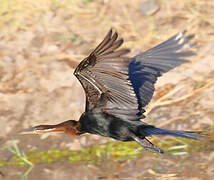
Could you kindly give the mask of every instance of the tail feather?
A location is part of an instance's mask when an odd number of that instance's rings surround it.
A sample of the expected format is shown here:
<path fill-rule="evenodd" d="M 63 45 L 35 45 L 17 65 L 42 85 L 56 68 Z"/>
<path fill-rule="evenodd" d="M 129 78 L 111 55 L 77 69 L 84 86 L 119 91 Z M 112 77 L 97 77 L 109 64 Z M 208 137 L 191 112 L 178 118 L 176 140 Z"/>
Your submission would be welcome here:
<path fill-rule="evenodd" d="M 202 138 L 202 136 L 198 134 L 201 132 L 187 131 L 182 131 L 170 130 L 162 129 L 154 127 L 148 127 L 150 128 L 146 128 L 142 130 L 147 133 L 149 135 L 169 135 L 173 136 L 186 138 L 189 139 L 200 140 L 198 139 Z"/>

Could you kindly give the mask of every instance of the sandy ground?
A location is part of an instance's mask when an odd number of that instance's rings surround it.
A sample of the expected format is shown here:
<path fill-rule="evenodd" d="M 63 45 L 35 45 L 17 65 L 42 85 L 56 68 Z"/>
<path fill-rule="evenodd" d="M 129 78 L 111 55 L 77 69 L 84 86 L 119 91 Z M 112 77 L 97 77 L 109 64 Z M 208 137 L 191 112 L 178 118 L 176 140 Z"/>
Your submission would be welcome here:
<path fill-rule="evenodd" d="M 78 119 L 84 109 L 84 92 L 78 81 L 72 74 L 74 70 L 71 66 L 75 67 L 102 39 L 111 27 L 115 28 L 125 40 L 124 46 L 132 49 L 130 56 L 151 47 L 184 29 L 191 33 L 197 34 L 195 40 L 198 44 L 197 49 L 197 56 L 192 58 L 190 64 L 185 64 L 161 77 L 156 85 L 157 91 L 150 105 L 147 109 L 148 118 L 144 120 L 163 128 L 196 130 L 207 129 L 214 126 L 214 82 L 213 78 L 214 72 L 214 35 L 213 31 L 214 25 L 214 4 L 211 0 L 189 1 L 182 2 L 178 0 L 173 1 L 165 0 L 158 1 L 159 10 L 151 16 L 143 16 L 140 10 L 140 0 L 122 1 L 111 0 L 95 1 L 45 1 L 39 0 L 38 4 L 32 1 L 17 0 L 11 1 L 7 0 L 3 4 L 0 12 L 2 16 L 0 26 L 2 30 L 0 34 L 0 144 L 0 159 L 10 159 L 12 155 L 7 146 L 11 146 L 11 139 L 14 139 L 22 151 L 33 149 L 40 151 L 52 149 L 78 149 L 90 146 L 94 144 L 102 144 L 107 142 L 106 138 L 99 137 L 94 135 L 85 135 L 73 138 L 65 136 L 61 134 L 36 136 L 32 135 L 26 136 L 17 134 L 21 129 L 40 124 L 55 124 L 70 119 Z M 160 157 L 147 155 L 135 160 L 128 160 L 123 162 L 107 161 L 101 165 L 61 163 L 43 164 L 35 166 L 27 179 L 53 179 L 80 179 L 169 179 L 208 180 L 214 177 L 214 154 L 211 149 L 205 152 L 195 152 L 185 157 L 179 156 L 165 155 Z M 1 167 L 0 172 L 0 179 L 15 180 L 24 172 L 26 168 L 10 167 Z"/>

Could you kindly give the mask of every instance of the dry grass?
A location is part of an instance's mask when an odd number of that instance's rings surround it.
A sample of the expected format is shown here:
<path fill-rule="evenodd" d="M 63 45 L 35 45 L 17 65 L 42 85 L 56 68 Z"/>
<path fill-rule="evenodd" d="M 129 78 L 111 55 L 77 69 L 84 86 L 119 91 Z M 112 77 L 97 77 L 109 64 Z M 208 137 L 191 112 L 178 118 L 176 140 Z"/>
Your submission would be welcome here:
<path fill-rule="evenodd" d="M 190 98 L 197 95 L 202 91 L 214 85 L 214 80 L 208 80 L 208 82 L 205 82 L 203 86 L 195 89 L 188 94 L 185 95 L 179 98 L 175 99 L 173 99 L 174 94 L 179 91 L 182 87 L 175 88 L 170 91 L 166 94 L 155 101 L 152 105 L 147 108 L 146 114 L 150 113 L 152 109 L 153 109 L 160 106 L 169 106 L 178 103 L 182 101 L 186 101 Z M 168 121 L 167 124 L 171 122 L 169 121 Z M 167 100 L 170 99 L 172 100 Z M 180 117 L 179 118 L 180 120 Z"/>
<path fill-rule="evenodd" d="M 54 0 L 49 0 L 45 1 L 41 0 L 35 2 L 27 0 L 1 0 L 0 3 L 1 7 L 0 12 L 0 27 L 3 33 L 6 37 L 13 36 L 16 31 L 25 31 L 34 30 L 39 24 L 48 32 L 53 30 L 53 27 L 49 26 L 47 17 L 49 13 L 52 19 L 57 15 L 66 21 L 61 25 L 66 27 L 70 26 L 69 31 L 76 32 L 82 36 L 85 41 L 91 41 L 92 47 L 95 47 L 98 42 L 103 38 L 103 33 L 106 33 L 110 27 L 114 27 L 121 35 L 127 42 L 123 45 L 133 49 L 142 49 L 150 47 L 155 44 L 184 29 L 186 29 L 191 33 L 196 34 L 197 41 L 201 45 L 214 41 L 214 35 L 213 31 L 214 27 L 214 11 L 213 13 L 214 3 L 210 0 L 194 0 L 186 1 L 182 3 L 178 0 L 173 1 L 167 0 L 161 0 L 160 2 L 161 10 L 153 17 L 143 17 L 139 11 L 140 0 L 126 0 L 122 1 L 112 0 L 101 1 L 79 0 L 70 0 L 66 1 Z M 37 63 L 45 60 L 68 59 L 74 63 L 68 63 L 73 69 L 77 63 L 75 63 L 76 59 L 81 59 L 85 56 L 82 54 L 77 55 L 59 54 L 60 55 L 49 56 L 31 60 L 28 64 L 20 69 L 11 81 L 16 80 L 16 75 L 23 73 L 30 67 Z M 9 81 L 5 83 L 14 84 Z M 161 98 L 157 103 L 162 100 Z M 96 23 L 96 29 L 94 26 Z"/>
<path fill-rule="evenodd" d="M 110 27 L 113 27 L 119 31 L 122 35 L 122 36 L 128 40 L 128 46 L 138 45 L 147 46 L 151 43 L 168 38 L 169 34 L 177 33 L 179 31 L 184 28 L 197 35 L 200 42 L 205 43 L 214 39 L 213 26 L 214 12 L 213 14 L 214 3 L 210 0 L 191 0 L 180 3 L 179 0 L 172 1 L 168 0 L 160 0 L 161 9 L 156 16 L 144 17 L 140 14 L 139 10 L 140 0 L 126 0 L 122 1 L 112 0 L 101 1 L 79 0 L 69 0 L 65 1 L 55 0 L 38 1 L 20 0 L 1 0 L 0 3 L 1 7 L 0 12 L 0 26 L 4 33 L 8 32 L 13 33 L 19 30 L 32 30 L 39 24 L 46 26 L 46 20 L 45 16 L 49 13 L 54 13 L 54 16 L 62 16 L 65 20 L 65 26 L 72 26 L 73 31 L 86 34 L 96 33 L 101 39 L 104 32 L 107 32 Z M 94 24 L 96 24 L 96 28 L 94 28 Z M 96 43 L 100 40 L 96 39 Z"/>

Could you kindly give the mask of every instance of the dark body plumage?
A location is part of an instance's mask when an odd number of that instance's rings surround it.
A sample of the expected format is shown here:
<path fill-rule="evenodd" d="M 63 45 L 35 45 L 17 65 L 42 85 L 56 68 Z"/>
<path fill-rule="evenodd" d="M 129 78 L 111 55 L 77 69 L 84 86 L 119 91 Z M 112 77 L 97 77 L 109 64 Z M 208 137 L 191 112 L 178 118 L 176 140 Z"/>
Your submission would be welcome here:
<path fill-rule="evenodd" d="M 158 153 L 164 153 L 161 149 L 152 144 L 146 137 L 152 135 L 169 135 L 193 139 L 197 139 L 201 137 L 194 132 L 168 130 L 157 128 L 140 120 L 146 117 L 143 115 L 145 106 L 149 103 L 155 90 L 154 85 L 159 76 L 181 64 L 187 62 L 186 57 L 194 55 L 193 51 L 185 51 L 190 48 L 195 44 L 189 42 L 193 37 L 193 35 L 185 36 L 185 32 L 179 33 L 168 40 L 151 49 L 131 58 L 126 56 L 130 49 L 123 49 L 117 50 L 123 42 L 123 38 L 118 40 L 118 33 L 113 34 L 111 29 L 104 39 L 92 53 L 79 64 L 74 73 L 84 88 L 86 96 L 86 104 L 85 111 L 81 116 L 79 121 L 70 120 L 57 125 L 41 125 L 24 131 L 44 132 L 63 131 L 70 135 L 80 135 L 84 133 L 90 133 L 113 138 L 122 141 L 136 141 L 146 149 Z"/>

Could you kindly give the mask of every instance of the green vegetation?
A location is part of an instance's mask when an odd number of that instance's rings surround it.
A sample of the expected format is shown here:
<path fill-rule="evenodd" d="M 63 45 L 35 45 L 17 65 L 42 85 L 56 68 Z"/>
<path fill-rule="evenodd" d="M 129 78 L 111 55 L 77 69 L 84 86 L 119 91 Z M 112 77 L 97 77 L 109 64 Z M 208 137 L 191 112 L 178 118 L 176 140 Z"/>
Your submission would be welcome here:
<path fill-rule="evenodd" d="M 12 153 L 13 153 L 16 158 L 19 159 L 19 165 L 24 166 L 29 166 L 29 167 L 22 176 L 21 178 L 22 180 L 26 180 L 28 179 L 28 175 L 31 171 L 33 169 L 34 165 L 31 161 L 29 161 L 27 156 L 26 156 L 24 152 L 20 151 L 20 150 L 15 141 L 13 140 L 11 141 L 13 146 L 12 147 L 8 147 L 8 150 Z"/>
<path fill-rule="evenodd" d="M 51 150 L 38 152 L 34 150 L 30 150 L 26 154 L 20 151 L 16 143 L 12 140 L 13 148 L 8 149 L 15 155 L 8 161 L 0 160 L 0 167 L 7 166 L 16 166 L 21 167 L 28 166 L 32 169 L 34 165 L 42 163 L 50 163 L 60 161 L 68 161 L 71 163 L 90 163 L 97 164 L 102 163 L 102 161 L 107 159 L 114 160 L 119 160 L 134 159 L 145 154 L 148 154 L 149 152 L 144 151 L 142 147 L 140 147 L 137 143 L 133 142 L 118 142 L 110 141 L 106 144 L 102 145 L 96 145 L 92 147 L 80 149 L 81 150 Z M 200 141 L 200 144 L 198 141 L 181 139 L 173 139 L 165 141 L 166 140 L 160 140 L 156 142 L 154 140 L 153 142 L 164 149 L 168 153 L 174 155 L 183 155 L 194 152 L 199 151 L 205 151 L 213 149 L 212 144 L 214 140 L 212 138 L 208 138 L 208 139 Z"/>

